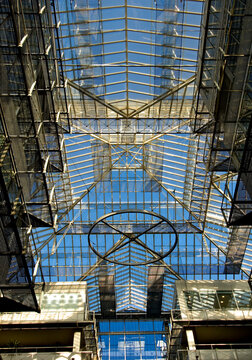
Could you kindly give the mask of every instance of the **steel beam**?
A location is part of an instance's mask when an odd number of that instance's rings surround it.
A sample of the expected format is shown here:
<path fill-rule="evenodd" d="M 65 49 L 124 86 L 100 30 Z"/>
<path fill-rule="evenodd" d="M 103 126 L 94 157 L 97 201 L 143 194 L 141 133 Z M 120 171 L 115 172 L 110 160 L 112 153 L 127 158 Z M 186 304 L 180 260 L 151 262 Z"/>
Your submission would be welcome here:
<path fill-rule="evenodd" d="M 129 116 L 130 118 L 135 116 L 159 102 L 172 95 L 190 84 L 195 81 L 196 76 L 194 74 L 193 76 L 181 83 L 177 85 L 173 88 L 167 91 L 151 101 L 147 104 L 144 105 L 138 109 L 129 114 Z"/>
<path fill-rule="evenodd" d="M 92 93 L 86 89 L 79 85 L 69 79 L 66 79 L 66 84 L 67 84 L 78 91 L 104 106 L 121 116 L 123 118 L 127 118 L 127 115 L 122 111 L 112 105 L 108 103 L 104 100 L 100 98 L 96 95 Z"/>

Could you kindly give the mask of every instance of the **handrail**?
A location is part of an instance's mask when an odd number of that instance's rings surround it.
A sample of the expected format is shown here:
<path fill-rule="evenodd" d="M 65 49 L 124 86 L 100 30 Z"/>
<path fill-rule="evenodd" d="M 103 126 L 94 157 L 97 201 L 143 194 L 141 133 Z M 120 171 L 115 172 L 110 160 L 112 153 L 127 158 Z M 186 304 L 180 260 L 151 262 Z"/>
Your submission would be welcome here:
<path fill-rule="evenodd" d="M 191 310 L 191 311 L 186 309 L 184 310 L 171 310 L 171 317 L 172 321 L 179 321 L 198 320 L 196 319 L 205 320 L 242 320 L 252 319 L 252 308 L 247 308 L 249 309 L 224 309 L 226 310 L 218 309 L 207 309 Z"/>

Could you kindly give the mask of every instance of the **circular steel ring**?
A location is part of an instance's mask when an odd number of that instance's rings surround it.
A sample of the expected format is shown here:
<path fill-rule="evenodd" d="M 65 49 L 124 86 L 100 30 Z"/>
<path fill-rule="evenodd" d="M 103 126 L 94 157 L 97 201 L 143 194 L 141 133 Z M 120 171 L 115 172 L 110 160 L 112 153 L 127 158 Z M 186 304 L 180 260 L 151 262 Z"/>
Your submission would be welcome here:
<path fill-rule="evenodd" d="M 127 209 L 123 210 L 120 210 L 109 213 L 102 216 L 97 220 L 93 224 L 90 229 L 88 233 L 88 242 L 90 247 L 95 254 L 100 258 L 114 264 L 128 266 L 136 266 L 152 264 L 161 260 L 168 256 L 175 248 L 177 244 L 178 240 L 178 235 L 176 230 L 169 220 L 162 216 L 158 214 L 151 211 L 134 209 Z M 107 218 L 117 215 L 122 214 L 127 213 L 139 213 L 149 215 L 160 219 L 167 223 L 172 229 L 175 235 L 175 240 L 171 248 L 166 252 L 162 255 L 150 249 L 146 246 L 140 245 L 154 254 L 159 257 L 154 259 L 143 262 L 132 263 L 122 262 L 112 259 L 107 258 L 111 254 L 105 255 L 100 254 L 94 247 L 91 242 L 90 238 L 92 231 L 98 223 L 103 222 Z M 130 239 L 130 236 L 126 235 L 129 239 Z M 116 248 L 113 252 L 117 252 Z M 119 233 L 121 231 L 117 229 Z M 136 239 L 139 236 L 135 236 Z M 140 236 L 142 235 L 144 234 L 140 234 Z"/>

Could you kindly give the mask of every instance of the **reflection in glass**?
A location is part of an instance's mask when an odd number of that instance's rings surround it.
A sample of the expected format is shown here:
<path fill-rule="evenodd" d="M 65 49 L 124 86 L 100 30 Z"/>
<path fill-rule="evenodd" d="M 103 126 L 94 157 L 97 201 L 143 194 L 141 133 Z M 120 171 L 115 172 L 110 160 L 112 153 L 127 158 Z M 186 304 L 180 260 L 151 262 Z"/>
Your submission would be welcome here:
<path fill-rule="evenodd" d="M 237 308 L 234 296 L 232 291 L 219 291 L 218 289 L 217 294 L 221 309 L 237 309 Z"/>
<path fill-rule="evenodd" d="M 220 308 L 218 300 L 216 294 L 215 290 L 208 290 L 200 292 L 200 295 L 202 303 L 202 308 L 207 309 L 218 309 Z"/>
<path fill-rule="evenodd" d="M 234 294 L 236 301 L 237 304 L 239 309 L 241 309 L 252 308 L 252 297 L 251 292 L 244 291 L 240 290 L 234 290 Z"/>
<path fill-rule="evenodd" d="M 200 297 L 198 292 L 196 291 L 184 291 L 184 293 L 188 309 L 191 310 L 197 310 L 202 308 Z"/>

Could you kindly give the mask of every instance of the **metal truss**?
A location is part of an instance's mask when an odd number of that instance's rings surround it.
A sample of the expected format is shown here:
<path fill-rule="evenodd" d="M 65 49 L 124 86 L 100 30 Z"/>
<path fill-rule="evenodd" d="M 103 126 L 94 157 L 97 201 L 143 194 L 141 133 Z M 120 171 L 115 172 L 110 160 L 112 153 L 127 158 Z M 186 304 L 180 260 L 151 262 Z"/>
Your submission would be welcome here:
<path fill-rule="evenodd" d="M 2 87 L 1 105 L 5 119 L 12 116 L 10 109 L 17 104 L 16 128 L 12 128 L 8 119 L 5 135 L 10 142 L 23 194 L 22 203 L 33 239 L 29 247 L 34 258 L 39 260 L 46 281 L 87 281 L 90 309 L 101 312 L 102 277 L 113 281 L 117 312 L 135 311 L 141 313 L 147 310 L 149 267 L 142 264 L 152 257 L 156 258 L 156 265 L 163 269 L 163 292 L 162 311 L 167 312 L 173 307 L 173 287 L 176 279 L 223 279 L 248 277 L 250 265 L 250 229 L 237 231 L 225 225 L 226 208 L 230 208 L 234 194 L 230 191 L 232 183 L 237 180 L 238 171 L 230 159 L 239 157 L 241 144 L 245 144 L 250 114 L 242 110 L 249 107 L 249 93 L 243 88 L 241 120 L 237 126 L 238 134 L 227 153 L 220 147 L 223 134 L 215 123 L 214 108 L 218 102 L 216 97 L 223 79 L 218 79 L 210 84 L 212 77 L 207 73 L 220 74 L 221 64 L 213 46 L 209 51 L 210 37 L 207 9 L 211 9 L 213 18 L 221 19 L 221 10 L 214 11 L 210 1 L 176 0 L 160 3 L 156 1 L 136 2 L 129 0 L 120 0 L 113 5 L 107 1 L 62 0 L 33 2 L 5 0 L 1 16 L 2 32 L 12 29 L 1 45 L 1 63 L 7 70 L 5 76 L 9 87 Z M 159 255 L 168 251 L 165 244 L 172 241 L 168 233 L 160 230 L 155 234 L 142 234 L 141 242 L 124 246 L 127 233 L 123 233 L 120 239 L 102 223 L 94 231 L 94 243 L 99 252 L 112 259 L 114 263 L 108 263 L 93 253 L 88 244 L 88 235 L 93 223 L 108 213 L 117 212 L 122 215 L 126 208 L 154 212 L 169 220 L 178 234 L 178 243 L 173 252 L 162 260 Z M 147 221 L 136 212 L 121 219 L 124 223 L 136 222 L 144 228 Z M 143 265 L 135 267 L 121 265 L 132 260 Z M 210 88 L 209 103 L 204 97 L 205 88 Z M 211 32 L 219 39 L 214 27 Z M 141 230 L 134 232 L 137 238 Z M 246 73 L 249 79 L 250 67 Z M 216 67 L 212 66 L 216 58 Z M 43 280 L 39 272 L 38 279 Z"/>

